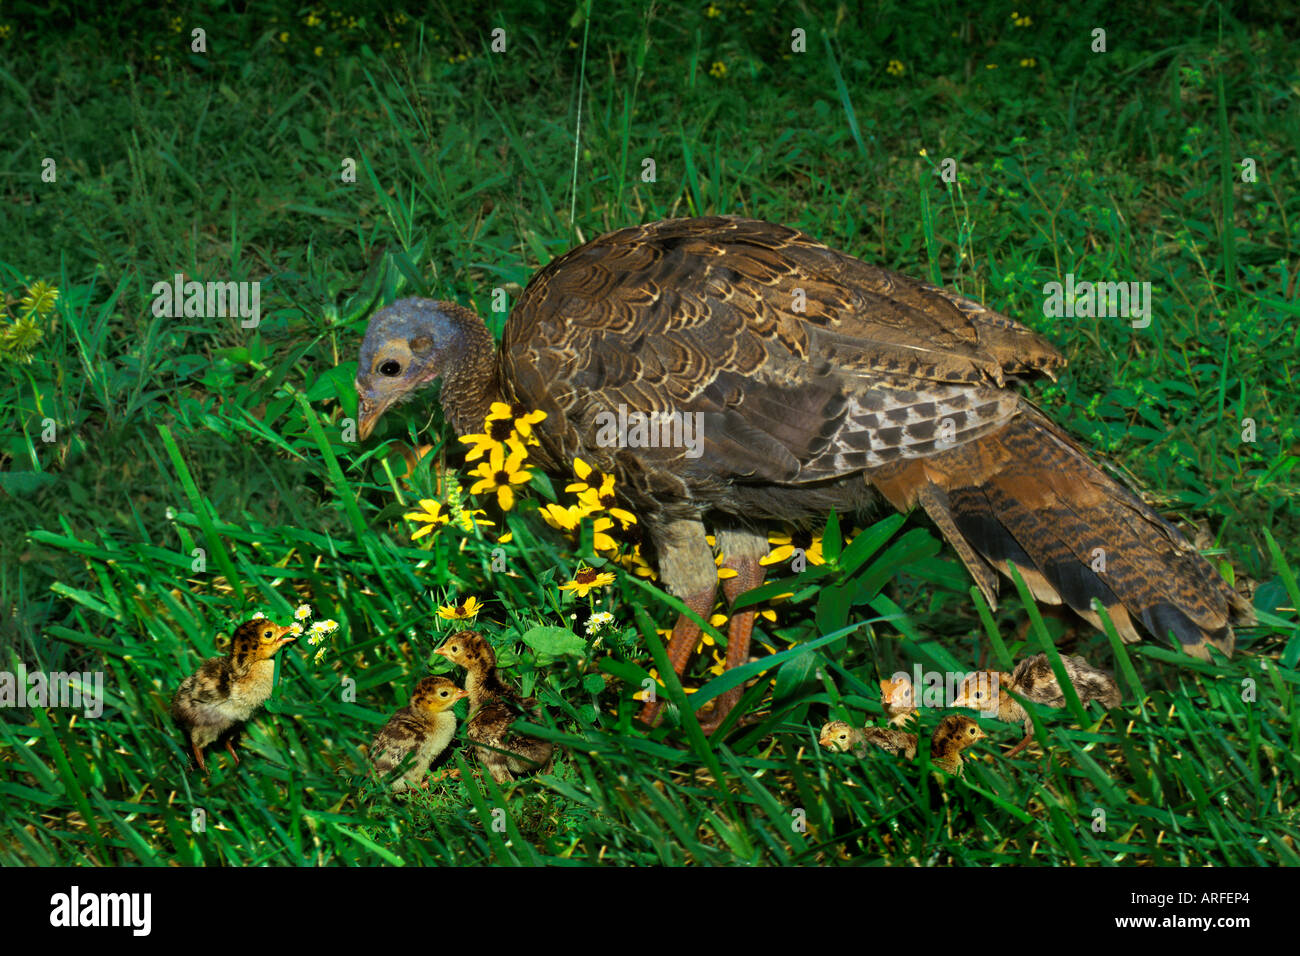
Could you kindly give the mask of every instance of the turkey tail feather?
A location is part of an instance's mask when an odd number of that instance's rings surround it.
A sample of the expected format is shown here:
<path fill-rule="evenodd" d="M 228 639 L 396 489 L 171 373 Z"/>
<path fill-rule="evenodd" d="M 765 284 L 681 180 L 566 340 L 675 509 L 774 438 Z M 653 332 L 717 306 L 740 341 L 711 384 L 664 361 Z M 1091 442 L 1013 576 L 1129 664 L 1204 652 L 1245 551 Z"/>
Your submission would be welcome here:
<path fill-rule="evenodd" d="M 1126 642 L 1142 640 L 1137 626 L 1160 638 L 1170 638 L 1191 655 L 1208 660 L 1210 645 L 1230 655 L 1235 645 L 1232 624 L 1251 621 L 1249 606 L 1174 527 L 1090 461 L 1078 445 L 1027 403 L 1018 416 L 997 432 L 931 456 L 879 469 L 870 476 L 873 483 L 901 511 L 919 503 L 957 552 L 992 605 L 996 606 L 997 571 L 1008 576 L 1013 562 L 1037 601 L 1067 605 L 1099 629 L 1102 624 L 1090 601 L 1098 597 Z"/>

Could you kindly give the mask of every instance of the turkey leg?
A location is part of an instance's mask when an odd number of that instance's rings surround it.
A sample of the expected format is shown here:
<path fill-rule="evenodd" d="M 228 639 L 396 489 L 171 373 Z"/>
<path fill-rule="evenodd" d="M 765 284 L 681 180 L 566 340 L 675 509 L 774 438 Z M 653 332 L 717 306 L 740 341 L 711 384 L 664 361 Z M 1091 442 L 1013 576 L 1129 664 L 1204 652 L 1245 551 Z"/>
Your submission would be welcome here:
<path fill-rule="evenodd" d="M 674 673 L 680 678 L 699 641 L 701 626 L 687 614 L 680 614 L 674 627 L 667 648 L 667 654 Z M 711 614 L 716 594 L 716 588 L 710 588 L 699 592 L 683 601 L 687 606 L 705 619 Z M 656 694 L 655 699 L 646 702 L 639 715 L 639 720 L 649 726 L 657 725 L 664 699 Z"/>
<path fill-rule="evenodd" d="M 740 595 L 761 585 L 766 571 L 755 556 L 726 558 L 723 566 L 736 570 L 737 574 L 723 580 L 723 591 L 729 605 L 733 605 Z M 747 662 L 756 611 L 752 607 L 730 615 L 725 670 L 730 670 Z M 743 695 L 743 684 L 726 691 L 705 705 L 701 726 L 706 734 L 712 734 L 721 724 Z"/>
<path fill-rule="evenodd" d="M 1006 760 L 1014 757 L 1027 747 L 1034 739 L 1032 730 L 1028 730 L 1021 741 L 1003 755 Z"/>

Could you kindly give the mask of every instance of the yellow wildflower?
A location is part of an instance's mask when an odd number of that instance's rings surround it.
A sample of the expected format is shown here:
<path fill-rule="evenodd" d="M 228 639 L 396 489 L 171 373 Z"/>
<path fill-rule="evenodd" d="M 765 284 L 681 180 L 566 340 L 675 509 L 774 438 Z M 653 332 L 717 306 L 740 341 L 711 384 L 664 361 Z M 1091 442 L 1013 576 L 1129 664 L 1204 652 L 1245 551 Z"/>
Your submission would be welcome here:
<path fill-rule="evenodd" d="M 607 552 L 617 550 L 618 542 L 608 532 L 613 526 L 613 520 L 607 517 L 601 517 L 594 520 L 593 525 L 593 547 L 598 552 Z"/>
<path fill-rule="evenodd" d="M 771 533 L 768 537 L 769 543 L 773 548 L 768 555 L 760 560 L 760 564 L 766 566 L 782 563 L 790 559 L 796 552 L 801 550 L 809 564 L 820 565 L 826 563 L 822 553 L 822 540 L 820 536 L 815 537 L 806 531 L 796 531 L 791 534 L 785 533 Z"/>
<path fill-rule="evenodd" d="M 707 669 L 709 674 L 716 676 L 720 676 L 727 670 L 727 666 L 725 658 L 720 652 L 714 651 L 711 655 L 715 663 Z"/>
<path fill-rule="evenodd" d="M 656 579 L 657 575 L 654 569 L 646 561 L 641 551 L 641 545 L 636 543 L 630 553 L 621 556 L 618 561 L 624 568 L 636 576 L 651 579 Z"/>
<path fill-rule="evenodd" d="M 616 499 L 614 495 L 615 476 L 606 474 L 602 476 L 597 488 L 590 486 L 578 493 L 578 499 L 588 515 L 603 510 L 619 521 L 624 529 L 637 522 L 635 515 L 616 506 Z"/>
<path fill-rule="evenodd" d="M 476 617 L 483 605 L 476 597 L 469 597 L 462 603 L 458 605 L 452 605 L 440 606 L 437 613 L 442 619 L 461 621 L 470 620 Z"/>
<path fill-rule="evenodd" d="M 519 403 L 509 404 L 502 402 L 493 402 L 485 422 L 490 429 L 492 422 L 504 421 L 528 444 L 539 444 L 534 436 L 532 426 L 541 422 L 548 416 L 541 410 L 530 411 Z"/>
<path fill-rule="evenodd" d="M 513 507 L 515 499 L 513 486 L 530 482 L 533 474 L 523 465 L 524 455 L 522 448 L 517 444 L 508 457 L 505 453 L 505 448 L 497 446 L 490 450 L 487 461 L 481 463 L 470 473 L 480 478 L 470 489 L 472 494 L 495 492 L 501 509 L 507 511 Z"/>
<path fill-rule="evenodd" d="M 504 419 L 488 419 L 485 423 L 484 433 L 461 436 L 458 441 L 473 446 L 466 456 L 466 461 L 473 461 L 490 452 L 493 448 L 508 445 L 511 451 L 521 451 L 526 458 L 527 452 L 519 440 L 511 421 Z"/>
<path fill-rule="evenodd" d="M 663 692 L 664 686 L 659 678 L 657 669 L 651 668 L 648 673 L 651 678 L 655 680 L 658 686 L 656 693 L 657 697 L 662 698 L 665 696 Z M 643 701 L 647 699 L 648 695 L 646 690 L 640 690 L 632 695 L 634 700 Z M 696 692 L 697 688 L 683 686 L 683 691 L 688 694 Z"/>
<path fill-rule="evenodd" d="M 557 530 L 568 532 L 576 530 L 585 513 L 579 506 L 564 506 L 554 503 L 549 503 L 538 510 L 544 521 L 551 527 Z"/>
<path fill-rule="evenodd" d="M 574 474 L 579 480 L 566 485 L 564 491 L 581 493 L 594 488 L 598 491 L 604 477 L 602 473 L 594 469 L 582 459 L 575 458 L 573 464 Z M 593 482 L 592 478 L 593 474 L 595 478 Z"/>
<path fill-rule="evenodd" d="M 419 510 L 403 514 L 404 518 L 424 525 L 412 534 L 412 541 L 432 532 L 438 525 L 444 525 L 450 522 L 450 515 L 444 512 L 442 503 L 431 499 L 420 499 L 419 504 Z"/>
<path fill-rule="evenodd" d="M 723 567 L 724 555 L 720 552 L 715 555 L 715 563 L 718 568 L 717 575 L 719 580 L 724 580 L 738 575 L 738 572 L 735 568 Z"/>
<path fill-rule="evenodd" d="M 598 572 L 591 568 L 581 566 L 572 580 L 559 586 L 561 590 L 572 591 L 579 597 L 585 597 L 592 589 L 606 586 L 614 582 L 616 578 L 612 572 Z"/>
<path fill-rule="evenodd" d="M 695 650 L 697 654 L 702 652 L 705 646 L 716 646 L 716 642 L 712 636 L 706 631 L 701 628 L 700 637 Z M 726 614 L 721 612 L 712 614 L 707 620 L 709 625 L 716 629 L 720 629 L 727 624 L 728 618 Z"/>

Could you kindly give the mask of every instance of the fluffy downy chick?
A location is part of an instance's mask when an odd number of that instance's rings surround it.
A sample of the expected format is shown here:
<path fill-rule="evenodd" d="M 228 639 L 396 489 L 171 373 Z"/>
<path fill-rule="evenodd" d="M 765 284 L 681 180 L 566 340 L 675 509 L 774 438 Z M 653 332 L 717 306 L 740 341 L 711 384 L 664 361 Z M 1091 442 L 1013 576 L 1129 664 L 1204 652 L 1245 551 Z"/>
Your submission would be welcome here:
<path fill-rule="evenodd" d="M 837 752 L 852 752 L 855 756 L 862 757 L 868 752 L 868 745 L 874 745 L 892 754 L 902 753 L 909 760 L 914 759 L 917 746 L 917 735 L 894 729 L 871 727 L 855 728 L 842 721 L 832 721 L 820 728 L 819 745 Z"/>
<path fill-rule="evenodd" d="M 894 679 L 884 679 L 880 680 L 881 696 L 881 704 L 889 718 L 891 726 L 902 727 L 912 723 L 918 712 L 915 703 L 915 696 L 912 682 L 905 675 Z"/>
<path fill-rule="evenodd" d="M 553 745 L 549 742 L 521 734 L 509 734 L 509 727 L 518 716 L 527 716 L 535 722 L 540 719 L 541 709 L 535 698 L 524 698 L 500 677 L 497 670 L 495 652 L 485 638 L 473 631 L 463 631 L 451 636 L 435 653 L 466 669 L 465 687 L 471 706 L 466 736 L 475 743 L 478 760 L 487 767 L 497 784 L 513 779 L 514 774 L 531 772 L 548 767 L 553 755 Z"/>
<path fill-rule="evenodd" d="M 1065 707 L 1065 696 L 1045 653 L 1022 660 L 1011 673 L 982 671 L 968 674 L 951 706 L 988 711 L 996 709 L 998 719 L 1010 723 L 1022 723 L 1026 735 L 1006 756 L 1013 757 L 1032 741 L 1033 723 L 1023 706 L 1010 695 L 1001 691 L 1008 689 L 1038 704 L 1054 708 Z M 1097 699 L 1108 709 L 1120 705 L 1121 694 L 1113 676 L 1091 665 L 1080 656 L 1062 655 L 1061 659 L 1066 673 L 1083 705 Z"/>
<path fill-rule="evenodd" d="M 960 776 L 964 775 L 964 769 L 961 750 L 987 737 L 975 719 L 966 716 L 950 715 L 942 720 L 932 736 L 931 759 L 932 764 L 948 773 Z"/>
<path fill-rule="evenodd" d="M 172 700 L 171 715 L 188 739 L 200 770 L 207 776 L 203 750 L 220 739 L 238 766 L 239 761 L 234 747 L 240 728 L 266 700 L 273 687 L 275 655 L 286 645 L 296 640 L 289 627 L 279 626 L 259 617 L 244 623 L 235 630 L 227 655 L 210 658 L 181 683 Z"/>
<path fill-rule="evenodd" d="M 445 749 L 455 735 L 456 719 L 451 707 L 468 694 L 446 677 L 430 676 L 422 679 L 416 686 L 407 706 L 397 710 L 375 737 L 370 749 L 370 757 L 375 770 L 385 778 L 411 754 L 412 759 L 405 773 L 393 779 L 391 785 L 392 792 L 402 792 L 412 787 L 428 788 L 427 772 L 431 764 Z"/>

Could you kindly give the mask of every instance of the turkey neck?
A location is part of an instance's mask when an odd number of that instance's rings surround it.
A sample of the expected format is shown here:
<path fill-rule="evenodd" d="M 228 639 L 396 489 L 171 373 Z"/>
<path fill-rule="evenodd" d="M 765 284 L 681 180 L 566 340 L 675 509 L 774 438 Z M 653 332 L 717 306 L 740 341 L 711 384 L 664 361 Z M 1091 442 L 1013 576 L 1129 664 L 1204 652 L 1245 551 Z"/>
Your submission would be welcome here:
<path fill-rule="evenodd" d="M 1024 694 L 1024 689 L 1013 681 L 1012 673 L 998 672 L 999 686 L 998 719 L 1007 722 L 1013 723 L 1028 719 L 1028 714 L 1020 703 L 1004 691 L 1008 688 L 1014 690 L 1018 693 Z"/>
<path fill-rule="evenodd" d="M 486 664 L 476 659 L 466 666 L 466 675 L 464 687 L 469 697 L 471 707 L 476 709 L 481 705 L 483 696 L 484 686 L 493 683 L 492 679 L 495 675 L 495 666 Z"/>
<path fill-rule="evenodd" d="M 473 312 L 458 305 L 447 303 L 442 307 L 452 320 L 455 336 L 443 375 L 441 402 L 445 416 L 459 436 L 481 432 L 492 403 L 504 400 L 500 384 L 500 374 L 495 343 L 481 318 Z"/>

